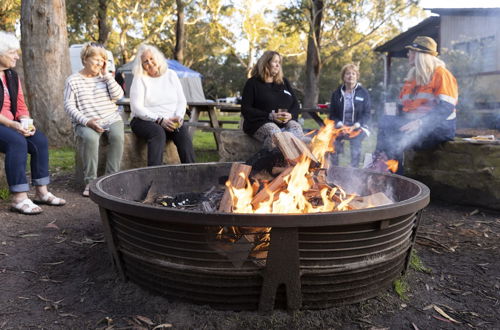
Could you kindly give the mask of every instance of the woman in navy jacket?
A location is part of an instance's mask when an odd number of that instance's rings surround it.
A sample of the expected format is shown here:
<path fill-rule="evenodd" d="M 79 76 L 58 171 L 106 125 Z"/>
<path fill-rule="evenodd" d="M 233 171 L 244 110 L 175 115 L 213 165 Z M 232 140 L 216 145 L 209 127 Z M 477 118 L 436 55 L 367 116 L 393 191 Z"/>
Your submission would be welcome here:
<path fill-rule="evenodd" d="M 367 90 L 358 83 L 359 75 L 359 68 L 354 64 L 347 64 L 342 68 L 341 73 L 343 84 L 336 89 L 332 94 L 330 108 L 329 119 L 336 121 L 336 128 L 348 128 L 360 134 L 350 138 L 348 134 L 343 134 L 338 137 L 335 142 L 335 152 L 333 155 L 333 164 L 338 165 L 339 154 L 343 152 L 343 144 L 345 140 L 350 141 L 351 157 L 351 167 L 359 167 L 361 152 L 361 145 L 364 138 L 370 134 L 367 126 L 370 116 L 371 101 Z"/>

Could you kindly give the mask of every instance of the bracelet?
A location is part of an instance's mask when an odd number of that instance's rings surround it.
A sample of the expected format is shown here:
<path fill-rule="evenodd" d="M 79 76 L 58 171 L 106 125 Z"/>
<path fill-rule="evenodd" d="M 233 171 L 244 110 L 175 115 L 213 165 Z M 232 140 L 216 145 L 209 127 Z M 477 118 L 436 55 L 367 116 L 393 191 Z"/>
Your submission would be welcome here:
<path fill-rule="evenodd" d="M 156 123 L 160 125 L 160 127 L 163 121 L 163 118 L 160 118 L 156 120 Z"/>

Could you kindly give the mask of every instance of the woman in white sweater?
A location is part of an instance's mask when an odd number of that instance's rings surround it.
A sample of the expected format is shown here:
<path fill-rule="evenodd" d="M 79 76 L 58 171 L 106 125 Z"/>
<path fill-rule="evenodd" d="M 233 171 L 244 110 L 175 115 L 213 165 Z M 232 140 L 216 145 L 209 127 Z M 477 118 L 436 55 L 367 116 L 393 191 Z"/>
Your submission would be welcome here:
<path fill-rule="evenodd" d="M 146 140 L 148 147 L 148 157 L 147 162 L 148 166 L 161 165 L 163 158 L 163 150 L 167 140 L 172 140 L 176 146 L 182 163 L 191 163 L 195 162 L 194 150 L 187 129 L 183 124 L 187 104 L 180 81 L 175 72 L 167 68 L 167 63 L 163 55 L 156 47 L 146 44 L 142 44 L 139 49 L 134 62 L 133 71 L 134 77 L 130 91 L 130 101 L 132 116 L 130 125 L 132 130 L 137 136 Z"/>
<path fill-rule="evenodd" d="M 85 188 L 83 192 L 83 196 L 89 196 L 89 183 L 97 177 L 98 155 L 100 137 L 103 133 L 107 134 L 109 144 L 106 162 L 106 175 L 120 170 L 121 157 L 123 153 L 124 135 L 124 126 L 115 101 L 123 97 L 123 91 L 106 68 L 107 58 L 107 53 L 103 46 L 92 42 L 87 44 L 82 48 L 81 57 L 84 68 L 79 72 L 73 74 L 67 78 L 64 93 L 64 106 L 71 119 L 74 126 L 75 134 L 82 142 L 81 150 L 82 154 Z"/>

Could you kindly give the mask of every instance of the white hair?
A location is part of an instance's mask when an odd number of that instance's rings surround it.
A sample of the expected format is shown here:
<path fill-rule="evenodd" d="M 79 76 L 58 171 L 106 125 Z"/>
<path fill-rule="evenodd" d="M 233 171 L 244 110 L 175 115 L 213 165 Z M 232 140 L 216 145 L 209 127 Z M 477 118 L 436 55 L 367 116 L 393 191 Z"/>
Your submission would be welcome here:
<path fill-rule="evenodd" d="M 433 73 L 437 67 L 447 67 L 443 61 L 432 55 L 420 52 L 415 52 L 415 66 L 411 68 L 405 80 L 416 80 L 417 84 L 421 86 L 427 84 L 431 81 Z"/>
<path fill-rule="evenodd" d="M 19 41 L 15 36 L 14 34 L 3 31 L 0 31 L 0 55 L 3 55 L 10 51 L 20 49 L 20 45 Z"/>
<path fill-rule="evenodd" d="M 168 68 L 166 60 L 164 56 L 160 50 L 156 47 L 148 44 L 141 44 L 134 60 L 132 72 L 134 76 L 147 75 L 142 65 L 142 57 L 145 52 L 150 51 L 154 60 L 158 66 L 160 75 L 164 74 Z"/>

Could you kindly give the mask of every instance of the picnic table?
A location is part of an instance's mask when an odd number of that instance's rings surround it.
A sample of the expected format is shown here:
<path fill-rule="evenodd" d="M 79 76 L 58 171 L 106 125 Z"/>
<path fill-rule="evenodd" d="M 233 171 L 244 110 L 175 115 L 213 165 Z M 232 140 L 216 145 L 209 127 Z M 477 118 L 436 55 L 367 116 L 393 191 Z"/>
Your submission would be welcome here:
<path fill-rule="evenodd" d="M 241 114 L 241 106 L 237 104 L 224 103 L 218 102 L 187 102 L 189 119 L 183 123 L 188 127 L 191 138 L 197 128 L 206 131 L 213 132 L 218 150 L 221 142 L 220 138 L 220 134 L 222 131 L 233 130 L 240 130 L 241 128 L 242 120 L 237 121 L 231 120 L 224 120 L 218 117 L 219 112 Z M 307 113 L 320 127 L 324 125 L 320 115 L 321 114 L 328 113 L 328 108 L 304 108 L 299 109 L 299 113 Z M 130 112 L 130 102 L 129 98 L 122 98 L 115 103 L 124 106 L 125 112 Z M 209 119 L 207 120 L 200 120 L 200 114 L 207 111 Z M 238 124 L 238 128 L 231 128 L 223 127 L 224 124 Z"/>

